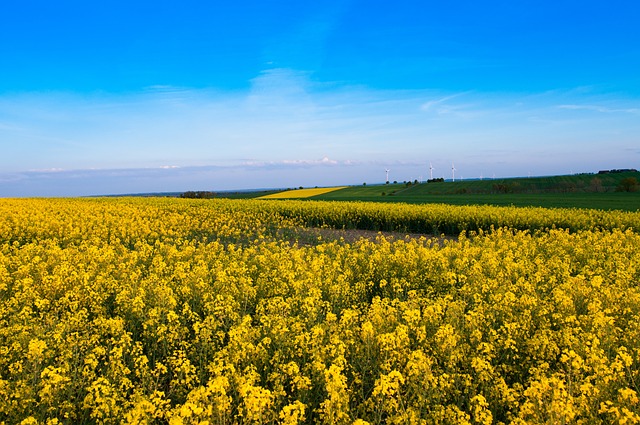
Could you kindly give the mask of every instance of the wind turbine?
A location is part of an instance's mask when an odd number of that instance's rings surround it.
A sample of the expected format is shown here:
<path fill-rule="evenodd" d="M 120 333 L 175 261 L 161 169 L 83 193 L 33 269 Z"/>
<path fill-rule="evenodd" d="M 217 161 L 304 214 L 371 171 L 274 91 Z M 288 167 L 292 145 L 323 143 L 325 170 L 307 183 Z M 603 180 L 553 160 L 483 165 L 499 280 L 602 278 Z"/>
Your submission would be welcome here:
<path fill-rule="evenodd" d="M 454 164 L 452 161 L 452 168 L 451 166 L 452 174 L 452 181 L 455 182 L 455 172 L 456 170 L 454 166 Z"/>
<path fill-rule="evenodd" d="M 430 179 L 433 180 L 433 174 L 434 166 L 433 168 L 431 161 L 429 166 L 430 174 Z"/>
<path fill-rule="evenodd" d="M 386 182 L 388 185 L 389 181 L 389 171 L 390 171 L 389 169 L 385 169 L 386 175 Z"/>

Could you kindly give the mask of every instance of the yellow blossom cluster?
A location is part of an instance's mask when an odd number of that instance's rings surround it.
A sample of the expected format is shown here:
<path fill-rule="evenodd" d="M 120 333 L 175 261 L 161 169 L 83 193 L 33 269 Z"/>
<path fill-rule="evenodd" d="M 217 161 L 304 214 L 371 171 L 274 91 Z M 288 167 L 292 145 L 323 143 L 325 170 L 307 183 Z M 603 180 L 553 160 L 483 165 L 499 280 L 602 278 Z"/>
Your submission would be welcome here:
<path fill-rule="evenodd" d="M 456 235 L 462 231 L 476 231 L 502 227 L 521 230 L 542 230 L 554 228 L 567 229 L 571 231 L 604 229 L 611 230 L 640 229 L 640 204 L 638 211 L 631 212 L 596 210 L 572 208 L 560 208 L 550 209 L 535 207 L 461 206 L 454 206 L 443 204 L 409 204 L 399 203 L 392 205 L 370 202 L 359 202 L 291 200 L 271 200 L 262 205 L 261 210 L 274 212 L 283 217 L 294 218 L 309 226 L 324 226 L 382 231 L 439 234 L 443 233 Z"/>
<path fill-rule="evenodd" d="M 260 197 L 259 199 L 292 199 L 307 198 L 319 195 L 328 193 L 345 188 L 345 186 L 338 187 L 313 188 L 301 189 L 297 189 L 284 191 L 271 194 Z"/>
<path fill-rule="evenodd" d="M 113 199 L 0 199 L 0 424 L 130 423 L 135 424 L 439 424 L 640 423 L 640 240 L 635 213 L 576 211 L 575 217 L 566 217 L 554 210 L 450 206 L 448 219 L 443 206 L 345 204 L 290 201 L 251 201 L 117 198 Z M 308 223 L 338 227 L 366 226 L 367 214 L 371 225 L 410 229 L 417 223 L 458 223 L 458 228 L 478 228 L 477 232 L 461 232 L 455 240 L 428 239 L 322 240 L 297 244 L 294 230 Z"/>

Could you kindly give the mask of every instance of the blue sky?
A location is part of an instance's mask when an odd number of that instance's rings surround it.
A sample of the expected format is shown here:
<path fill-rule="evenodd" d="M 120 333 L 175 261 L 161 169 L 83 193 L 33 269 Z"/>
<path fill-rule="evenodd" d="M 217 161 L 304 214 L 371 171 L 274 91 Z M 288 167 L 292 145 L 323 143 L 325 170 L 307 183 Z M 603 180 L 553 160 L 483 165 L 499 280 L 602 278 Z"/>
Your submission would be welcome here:
<path fill-rule="evenodd" d="M 2 4 L 0 20 L 0 196 L 70 196 L 171 191 L 341 185 L 383 182 L 388 167 L 391 180 L 427 179 L 431 162 L 435 177 L 450 177 L 452 161 L 462 178 L 563 174 L 640 166 L 640 3 L 626 0 L 596 1 L 329 1 L 141 2 L 27 1 Z"/>

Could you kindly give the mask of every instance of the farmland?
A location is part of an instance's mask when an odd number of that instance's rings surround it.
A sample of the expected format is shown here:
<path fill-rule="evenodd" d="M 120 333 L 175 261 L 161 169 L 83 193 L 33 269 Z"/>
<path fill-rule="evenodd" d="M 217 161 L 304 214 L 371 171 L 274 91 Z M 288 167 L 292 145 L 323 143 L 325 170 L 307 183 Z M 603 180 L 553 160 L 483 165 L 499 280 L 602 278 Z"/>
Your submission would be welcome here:
<path fill-rule="evenodd" d="M 392 185 L 386 186 L 369 186 L 364 191 L 357 187 L 353 187 L 330 194 L 319 196 L 312 198 L 318 200 L 340 200 L 393 203 L 401 202 L 415 204 L 485 205 L 556 208 L 586 208 L 606 210 L 616 210 L 635 211 L 640 209 L 640 193 L 622 193 L 618 192 L 596 193 L 509 193 L 505 194 L 489 193 L 439 193 L 431 194 L 419 191 L 417 187 L 407 189 L 402 185 Z M 397 192 L 389 196 L 389 190 Z"/>
<path fill-rule="evenodd" d="M 640 207 L 640 185 L 633 191 L 620 191 L 620 182 L 626 179 L 640 180 L 640 173 L 634 172 L 605 174 L 585 174 L 543 177 L 452 181 L 433 183 L 422 183 L 408 182 L 384 184 L 351 186 L 314 195 L 308 198 L 316 200 L 380 202 L 392 203 L 470 205 L 487 205 L 555 208 L 584 208 L 612 210 L 637 211 Z M 232 194 L 219 194 L 223 197 L 232 197 Z M 278 191 L 269 196 L 277 198 Z M 248 192 L 245 197 L 252 197 Z"/>
<path fill-rule="evenodd" d="M 640 287 L 640 212 L 430 204 L 212 199 L 106 198 L 98 199 L 2 199 L 0 207 L 0 423 L 210 423 L 444 424 L 539 423 L 640 423 Z M 447 239 L 433 237 L 340 239 L 341 229 L 453 235 Z M 332 237 L 307 238 L 311 229 L 332 229 Z"/>
<path fill-rule="evenodd" d="M 289 190 L 282 192 L 261 196 L 257 199 L 295 199 L 308 198 L 315 197 L 327 194 L 345 188 L 343 185 L 339 187 L 319 188 L 314 188 L 306 189 L 302 188 L 294 190 Z"/>

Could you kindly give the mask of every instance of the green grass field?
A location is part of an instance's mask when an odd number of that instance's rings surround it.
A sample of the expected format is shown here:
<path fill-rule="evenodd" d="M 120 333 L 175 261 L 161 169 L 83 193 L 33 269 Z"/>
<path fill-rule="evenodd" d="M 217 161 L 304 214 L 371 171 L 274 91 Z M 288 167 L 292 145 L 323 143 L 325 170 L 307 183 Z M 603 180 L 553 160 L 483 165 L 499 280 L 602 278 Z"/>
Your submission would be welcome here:
<path fill-rule="evenodd" d="M 527 178 L 471 180 L 467 181 L 410 184 L 400 183 L 394 184 L 354 186 L 314 197 L 311 199 L 324 200 L 335 200 L 418 203 L 442 203 L 458 205 L 502 205 L 574 208 L 591 208 L 607 210 L 617 210 L 635 211 L 640 209 L 640 191 L 630 192 L 622 192 L 616 191 L 623 179 L 632 177 L 640 181 L 640 173 L 590 174 Z"/>
<path fill-rule="evenodd" d="M 335 193 L 330 196 L 320 196 L 311 198 L 317 200 L 331 200 L 385 202 L 426 203 L 442 203 L 456 205 L 486 205 L 509 206 L 536 206 L 550 208 L 590 208 L 606 210 L 616 210 L 635 211 L 640 209 L 640 193 L 617 193 L 613 192 L 586 194 L 550 194 L 546 193 L 536 194 L 452 194 L 413 196 L 408 195 L 376 196 L 357 195 L 347 189 L 342 193 Z"/>
<path fill-rule="evenodd" d="M 640 210 L 640 185 L 632 192 L 618 192 L 621 181 L 628 178 L 634 178 L 640 182 L 640 172 L 623 172 L 625 173 L 591 174 L 521 178 L 471 180 L 450 182 L 407 184 L 403 182 L 389 184 L 352 186 L 307 198 L 313 200 L 388 202 L 400 202 L 417 204 L 438 203 L 462 205 L 533 206 L 552 208 L 585 208 L 632 211 Z M 280 191 L 252 192 L 217 193 L 216 197 L 235 198 L 256 198 Z"/>

